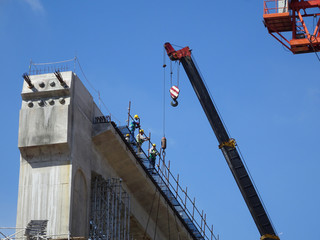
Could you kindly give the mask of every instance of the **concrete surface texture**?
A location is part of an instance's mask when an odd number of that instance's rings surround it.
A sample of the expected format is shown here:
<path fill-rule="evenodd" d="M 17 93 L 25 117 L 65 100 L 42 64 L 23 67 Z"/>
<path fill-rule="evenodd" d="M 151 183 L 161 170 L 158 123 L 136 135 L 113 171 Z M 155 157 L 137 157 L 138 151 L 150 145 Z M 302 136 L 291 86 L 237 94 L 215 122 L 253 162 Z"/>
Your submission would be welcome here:
<path fill-rule="evenodd" d="M 156 187 L 127 146 L 112 124 L 108 123 L 93 124 L 94 117 L 103 115 L 94 102 L 92 97 L 80 80 L 73 72 L 62 72 L 61 76 L 66 83 L 63 87 L 53 73 L 29 76 L 35 88 L 30 89 L 25 82 L 21 93 L 22 103 L 20 112 L 19 135 L 18 145 L 21 153 L 17 220 L 17 228 L 26 227 L 30 220 L 48 220 L 47 233 L 55 238 L 66 238 L 69 234 L 73 237 L 88 237 L 90 229 L 91 180 L 94 175 L 101 175 L 104 179 L 115 178 L 121 178 L 123 187 L 130 196 L 131 205 L 130 214 L 130 235 L 135 239 L 141 239 L 146 235 L 148 239 L 154 239 L 155 231 L 158 239 L 179 239 L 192 239 L 183 225 L 161 195 L 156 191 Z M 159 200 L 159 215 L 155 210 L 150 214 L 154 196 Z"/>

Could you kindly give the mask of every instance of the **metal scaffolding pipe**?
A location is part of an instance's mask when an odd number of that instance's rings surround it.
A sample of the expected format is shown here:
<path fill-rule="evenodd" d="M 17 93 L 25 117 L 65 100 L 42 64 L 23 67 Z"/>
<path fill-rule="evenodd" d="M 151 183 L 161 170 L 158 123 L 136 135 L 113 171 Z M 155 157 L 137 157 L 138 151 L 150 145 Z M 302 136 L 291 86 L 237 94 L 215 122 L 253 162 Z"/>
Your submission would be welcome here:
<path fill-rule="evenodd" d="M 104 180 L 101 176 L 97 176 L 92 180 L 91 199 L 90 231 L 89 236 L 90 239 L 108 240 L 109 239 L 119 239 L 130 240 L 130 200 L 129 196 L 122 187 L 121 183 L 122 183 L 121 179 L 112 179 Z"/>

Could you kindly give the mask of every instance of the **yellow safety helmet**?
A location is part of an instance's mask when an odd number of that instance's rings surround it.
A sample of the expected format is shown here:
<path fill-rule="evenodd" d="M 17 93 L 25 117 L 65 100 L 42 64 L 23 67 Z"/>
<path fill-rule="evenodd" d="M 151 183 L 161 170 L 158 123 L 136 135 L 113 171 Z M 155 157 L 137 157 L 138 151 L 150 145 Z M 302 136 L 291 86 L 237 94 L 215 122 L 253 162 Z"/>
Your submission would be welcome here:
<path fill-rule="evenodd" d="M 153 147 L 156 147 L 156 144 L 152 144 Z"/>
<path fill-rule="evenodd" d="M 140 133 L 144 133 L 144 130 L 142 129 L 139 130 Z"/>
<path fill-rule="evenodd" d="M 126 134 L 127 137 L 131 135 L 130 134 Z"/>
<path fill-rule="evenodd" d="M 137 114 L 135 115 L 134 116 L 135 119 L 139 119 L 139 117 Z"/>

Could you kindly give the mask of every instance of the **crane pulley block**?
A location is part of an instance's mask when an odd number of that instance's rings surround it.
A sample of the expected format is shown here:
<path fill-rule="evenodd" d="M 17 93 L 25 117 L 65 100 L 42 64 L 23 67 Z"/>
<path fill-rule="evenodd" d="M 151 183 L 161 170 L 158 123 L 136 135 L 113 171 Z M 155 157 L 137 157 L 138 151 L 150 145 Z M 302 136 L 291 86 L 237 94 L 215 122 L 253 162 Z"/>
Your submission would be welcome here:
<path fill-rule="evenodd" d="M 186 47 L 176 51 L 172 46 L 171 44 L 167 42 L 167 43 L 164 44 L 164 46 L 170 59 L 173 61 L 179 60 L 184 57 L 188 56 L 191 57 L 191 49 L 190 51 L 189 47 Z"/>

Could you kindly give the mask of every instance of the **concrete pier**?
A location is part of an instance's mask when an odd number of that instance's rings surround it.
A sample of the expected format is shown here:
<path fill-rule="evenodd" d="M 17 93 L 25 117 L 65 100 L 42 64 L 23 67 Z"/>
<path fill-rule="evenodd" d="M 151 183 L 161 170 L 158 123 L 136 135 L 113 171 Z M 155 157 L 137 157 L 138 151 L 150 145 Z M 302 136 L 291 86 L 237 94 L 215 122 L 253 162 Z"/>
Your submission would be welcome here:
<path fill-rule="evenodd" d="M 61 76 L 67 85 L 62 85 L 53 73 L 29 76 L 35 88 L 29 88 L 25 82 L 21 93 L 22 103 L 20 112 L 19 135 L 18 145 L 21 153 L 17 222 L 17 228 L 24 228 L 32 220 L 48 220 L 47 227 L 47 234 L 53 238 L 65 238 L 69 236 L 88 238 L 90 230 L 90 218 L 92 206 L 91 189 L 93 176 L 99 175 L 104 179 L 121 179 L 123 189 L 130 195 L 130 236 L 134 239 L 156 239 L 176 239 L 193 239 L 175 212 L 168 204 L 166 200 L 158 191 L 153 181 L 138 162 L 136 157 L 132 152 L 117 130 L 114 124 L 108 123 L 93 124 L 95 117 L 102 115 L 90 94 L 76 75 L 72 72 L 62 72 Z M 156 211 L 155 206 L 160 208 Z M 153 207 L 153 211 L 149 210 Z"/>

